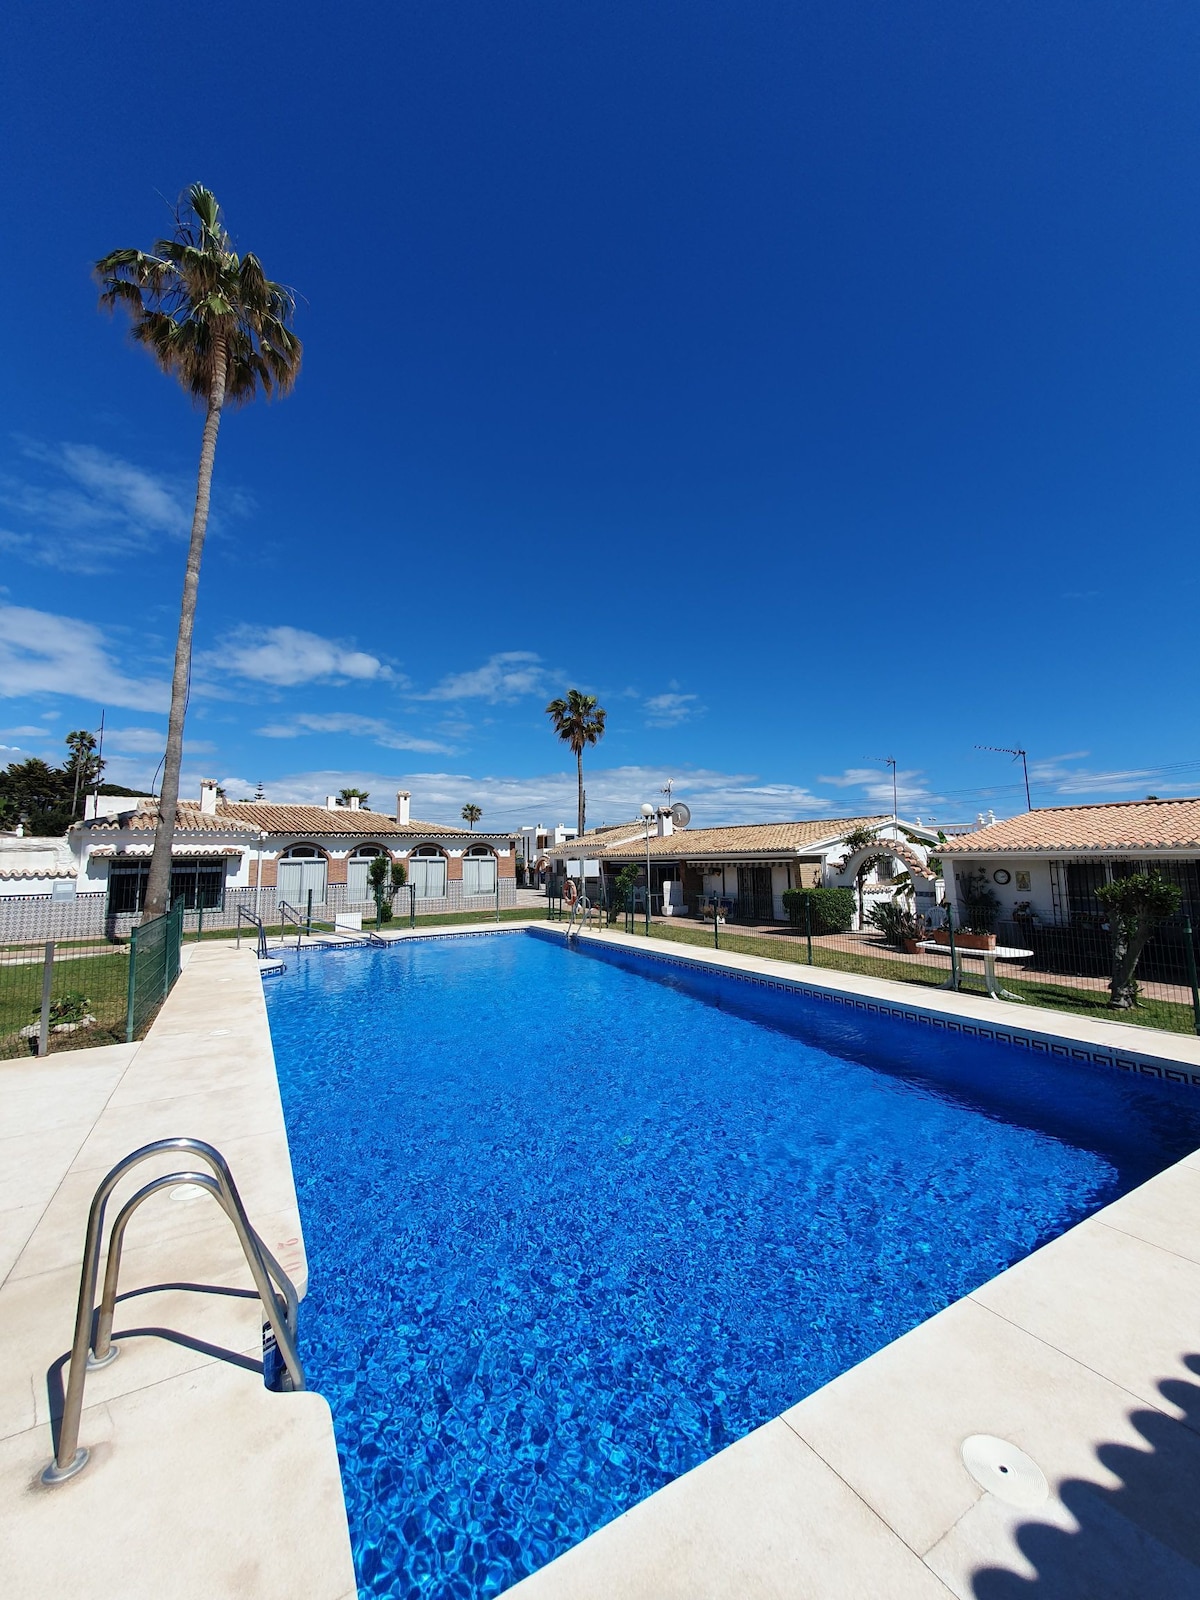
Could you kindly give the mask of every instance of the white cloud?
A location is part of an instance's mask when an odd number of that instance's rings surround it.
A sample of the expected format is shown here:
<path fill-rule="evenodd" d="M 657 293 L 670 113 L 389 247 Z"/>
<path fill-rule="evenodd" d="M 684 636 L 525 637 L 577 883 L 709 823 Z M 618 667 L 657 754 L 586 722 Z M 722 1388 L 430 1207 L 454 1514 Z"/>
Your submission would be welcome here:
<path fill-rule="evenodd" d="M 383 720 L 353 713 L 298 713 L 289 722 L 268 725 L 257 730 L 260 736 L 275 739 L 289 739 L 311 733 L 340 734 L 370 738 L 383 747 L 425 753 L 448 753 L 449 747 L 441 743 L 412 736 L 393 728 Z"/>
<path fill-rule="evenodd" d="M 577 811 L 574 769 L 527 777 L 435 771 L 389 772 L 363 768 L 294 772 L 266 783 L 270 800 L 318 803 L 345 785 L 358 786 L 389 800 L 399 787 L 411 790 L 413 815 L 424 820 L 456 822 L 464 802 L 480 803 L 485 813 L 483 827 L 501 829 L 533 822 L 573 822 Z M 633 819 L 644 801 L 659 803 L 668 778 L 673 782 L 673 798 L 686 800 L 693 812 L 693 826 L 845 815 L 849 808 L 795 785 L 763 783 L 755 775 L 639 766 L 589 770 L 585 767 L 589 825 Z"/>
<path fill-rule="evenodd" d="M 315 681 L 393 681 L 396 675 L 375 656 L 310 632 L 288 626 L 259 629 L 247 626 L 233 631 L 201 659 L 208 670 L 217 670 L 276 687 L 291 687 Z"/>
<path fill-rule="evenodd" d="M 545 693 L 546 672 L 538 655 L 531 652 L 511 651 L 493 654 L 484 665 L 472 670 L 450 675 L 421 698 L 432 700 L 451 700 L 481 698 L 493 703 L 530 694 Z"/>
<path fill-rule="evenodd" d="M 0 734 L 6 737 L 44 737 L 48 730 L 43 727 L 35 725 L 23 725 L 5 729 L 0 729 Z"/>
<path fill-rule="evenodd" d="M 164 682 L 128 677 L 112 659 L 102 631 L 91 623 L 27 608 L 0 605 L 0 698 L 52 693 L 76 697 L 102 705 L 157 712 L 165 711 L 169 703 L 169 686 Z"/>
<path fill-rule="evenodd" d="M 144 550 L 162 538 L 182 539 L 189 533 L 191 516 L 189 487 L 92 446 L 67 443 L 48 445 L 26 440 L 21 450 L 27 464 L 23 474 L 0 473 L 0 503 L 14 526 L 0 529 L 0 545 L 41 563 L 81 571 L 96 571 L 120 555 Z"/>
<path fill-rule="evenodd" d="M 653 727 L 669 727 L 676 726 L 702 710 L 697 695 L 673 692 L 666 692 L 649 698 L 644 703 L 647 725 Z"/>
<path fill-rule="evenodd" d="M 864 791 L 866 804 L 875 812 L 892 813 L 893 781 L 890 769 L 883 767 L 848 768 L 840 775 L 819 775 L 817 782 L 841 788 L 854 787 Z M 903 813 L 918 807 L 926 807 L 938 799 L 923 780 L 921 769 L 900 770 L 896 774 L 896 792 L 898 809 Z"/>

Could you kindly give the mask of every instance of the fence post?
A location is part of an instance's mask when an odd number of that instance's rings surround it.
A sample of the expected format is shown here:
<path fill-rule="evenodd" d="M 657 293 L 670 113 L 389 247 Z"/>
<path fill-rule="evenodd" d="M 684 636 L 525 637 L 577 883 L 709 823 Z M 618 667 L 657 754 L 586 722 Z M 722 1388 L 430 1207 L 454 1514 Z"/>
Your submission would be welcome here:
<path fill-rule="evenodd" d="M 38 1056 L 43 1057 L 48 1053 L 49 1035 L 49 1023 L 55 942 L 51 940 L 45 942 L 44 951 L 44 964 L 38 1039 Z"/>
<path fill-rule="evenodd" d="M 198 905 L 198 917 L 197 942 L 201 942 L 203 927 L 203 913 L 204 909 L 202 900 Z"/>
<path fill-rule="evenodd" d="M 1200 1036 L 1200 985 L 1198 985 L 1197 970 L 1192 924 L 1189 916 L 1185 916 L 1184 922 L 1185 934 L 1185 950 L 1192 996 L 1195 1033 Z"/>
<path fill-rule="evenodd" d="M 714 948 L 719 949 L 719 926 L 718 922 L 719 904 L 717 897 L 713 896 L 713 903 Z"/>
<path fill-rule="evenodd" d="M 313 892 L 311 888 L 307 891 L 306 914 L 306 921 L 305 932 L 306 936 L 311 937 L 312 906 L 313 902 Z"/>
<path fill-rule="evenodd" d="M 807 951 L 807 963 L 811 966 L 813 962 L 811 921 L 811 898 L 806 894 L 804 899 Z"/>
<path fill-rule="evenodd" d="M 500 880 L 497 860 L 496 883 L 495 898 L 496 902 L 495 909 L 495 919 L 498 924 L 500 920 Z"/>
<path fill-rule="evenodd" d="M 138 928 L 131 929 L 129 971 L 127 990 L 127 1019 L 126 1042 L 133 1042 L 135 1025 L 136 980 Z"/>
<path fill-rule="evenodd" d="M 410 894 L 410 928 L 415 928 L 415 884 L 409 884 Z"/>
<path fill-rule="evenodd" d="M 957 953 L 954 936 L 953 907 L 947 902 L 946 906 L 947 926 L 949 934 L 949 947 L 951 966 L 951 985 L 954 992 L 958 992 L 959 984 Z"/>

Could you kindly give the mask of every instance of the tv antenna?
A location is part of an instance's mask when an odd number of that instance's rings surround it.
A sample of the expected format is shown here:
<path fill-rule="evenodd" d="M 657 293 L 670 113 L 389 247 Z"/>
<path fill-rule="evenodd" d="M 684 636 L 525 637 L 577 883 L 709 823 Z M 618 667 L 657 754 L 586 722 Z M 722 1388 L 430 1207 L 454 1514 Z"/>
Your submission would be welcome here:
<path fill-rule="evenodd" d="M 1032 810 L 1027 762 L 1027 750 L 1017 747 L 996 747 L 976 745 L 976 749 L 1009 754 L 1015 759 L 1020 758 L 1023 766 L 1024 783 L 1027 805 L 1027 810 Z"/>
<path fill-rule="evenodd" d="M 893 820 L 898 820 L 897 777 L 897 762 L 895 756 L 890 756 L 883 758 L 870 757 L 865 759 L 878 764 L 882 764 L 891 769 L 893 793 Z"/>

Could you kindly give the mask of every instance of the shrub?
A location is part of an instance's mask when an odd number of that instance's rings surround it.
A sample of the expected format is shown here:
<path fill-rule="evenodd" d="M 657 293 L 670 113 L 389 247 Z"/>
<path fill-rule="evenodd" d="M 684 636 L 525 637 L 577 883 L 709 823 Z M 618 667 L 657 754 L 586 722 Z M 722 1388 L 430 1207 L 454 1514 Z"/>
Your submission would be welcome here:
<path fill-rule="evenodd" d="M 853 889 L 841 887 L 835 888 L 818 887 L 809 889 L 789 890 L 783 896 L 783 903 L 792 925 L 803 930 L 806 924 L 805 907 L 808 903 L 811 931 L 815 934 L 832 934 L 848 932 L 852 928 L 855 908 L 855 897 Z"/>
<path fill-rule="evenodd" d="M 52 1024 L 79 1023 L 88 1015 L 91 1002 L 88 997 L 77 991 L 67 991 L 51 1003 L 49 1010 L 49 1020 Z"/>
<path fill-rule="evenodd" d="M 963 925 L 967 931 L 977 934 L 989 934 L 994 933 L 1000 907 L 998 898 L 988 883 L 986 871 L 981 868 L 967 874 L 957 885 Z"/>

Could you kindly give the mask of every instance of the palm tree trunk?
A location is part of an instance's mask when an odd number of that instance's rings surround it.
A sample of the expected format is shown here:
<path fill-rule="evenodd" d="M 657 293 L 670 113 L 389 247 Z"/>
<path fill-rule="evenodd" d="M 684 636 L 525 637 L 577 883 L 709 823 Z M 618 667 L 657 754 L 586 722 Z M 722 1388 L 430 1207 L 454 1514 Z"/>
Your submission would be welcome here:
<path fill-rule="evenodd" d="M 582 837 L 585 830 L 585 806 L 582 765 L 582 749 L 576 751 L 577 761 L 578 806 L 577 813 L 578 836 Z M 581 875 L 583 870 L 581 865 Z"/>
<path fill-rule="evenodd" d="M 168 911 L 172 845 L 177 808 L 185 716 L 189 694 L 193 635 L 201 560 L 206 533 L 215 450 L 227 380 L 227 358 L 224 338 L 218 337 L 214 349 L 214 368 L 202 438 L 196 497 L 183 590 L 173 676 L 169 723 L 157 823 L 143 915 L 145 921 Z"/>

